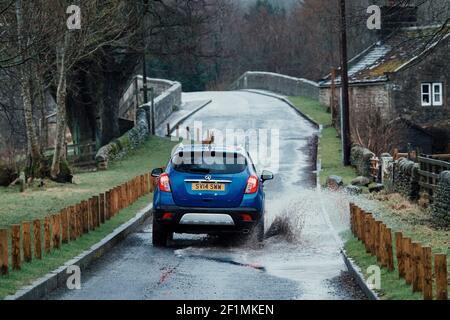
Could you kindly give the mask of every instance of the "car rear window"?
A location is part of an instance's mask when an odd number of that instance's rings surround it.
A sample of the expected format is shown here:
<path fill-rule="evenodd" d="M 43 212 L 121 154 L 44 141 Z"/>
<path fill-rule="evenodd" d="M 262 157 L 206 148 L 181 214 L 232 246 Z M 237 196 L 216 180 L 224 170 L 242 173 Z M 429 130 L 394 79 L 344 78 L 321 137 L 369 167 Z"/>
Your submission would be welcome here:
<path fill-rule="evenodd" d="M 174 169 L 179 172 L 207 174 L 234 174 L 243 172 L 247 167 L 247 159 L 242 155 L 237 153 L 211 152 L 180 152 L 173 157 L 171 162 Z"/>

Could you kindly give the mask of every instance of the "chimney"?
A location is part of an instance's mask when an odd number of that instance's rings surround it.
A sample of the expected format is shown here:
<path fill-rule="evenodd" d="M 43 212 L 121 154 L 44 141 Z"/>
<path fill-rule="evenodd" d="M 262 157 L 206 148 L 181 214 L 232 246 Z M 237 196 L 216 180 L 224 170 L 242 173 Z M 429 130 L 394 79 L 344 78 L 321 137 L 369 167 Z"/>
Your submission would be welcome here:
<path fill-rule="evenodd" d="M 379 32 L 380 37 L 384 38 L 388 36 L 393 32 L 401 28 L 406 27 L 416 26 L 418 19 L 418 6 L 406 6 L 401 4 L 402 1 L 394 0 L 388 0 L 388 5 L 381 7 L 381 16 L 382 24 L 381 29 Z"/>

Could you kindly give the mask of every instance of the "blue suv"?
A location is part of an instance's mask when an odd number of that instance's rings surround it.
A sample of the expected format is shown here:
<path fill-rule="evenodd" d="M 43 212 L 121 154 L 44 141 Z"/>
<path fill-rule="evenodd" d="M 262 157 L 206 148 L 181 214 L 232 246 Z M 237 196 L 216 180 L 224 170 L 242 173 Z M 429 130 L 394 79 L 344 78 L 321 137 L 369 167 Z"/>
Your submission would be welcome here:
<path fill-rule="evenodd" d="M 248 237 L 255 235 L 258 241 L 263 241 L 264 235 L 264 182 L 273 179 L 273 173 L 265 171 L 259 176 L 248 152 L 239 147 L 217 147 L 213 145 L 180 145 L 173 154 L 166 169 L 156 169 L 152 170 L 152 176 L 158 178 L 153 201 L 153 245 L 158 246 L 166 246 L 168 240 L 172 238 L 174 233 L 208 234 L 212 235 L 223 234 L 240 234 Z"/>

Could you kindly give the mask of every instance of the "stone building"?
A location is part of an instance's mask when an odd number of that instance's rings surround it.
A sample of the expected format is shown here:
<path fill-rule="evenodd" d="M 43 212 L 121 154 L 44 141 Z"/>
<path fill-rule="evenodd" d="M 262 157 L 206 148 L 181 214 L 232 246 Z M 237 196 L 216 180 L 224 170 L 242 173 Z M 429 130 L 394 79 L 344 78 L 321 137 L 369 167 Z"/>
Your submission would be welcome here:
<path fill-rule="evenodd" d="M 379 126 L 379 136 L 388 141 L 386 149 L 396 148 L 405 152 L 409 145 L 413 148 L 417 148 L 424 153 L 450 153 L 450 25 L 443 27 L 442 25 L 416 26 L 417 10 L 413 7 L 406 7 L 396 11 L 395 15 L 389 12 L 389 6 L 382 9 L 383 25 L 378 41 L 349 61 L 349 87 L 352 140 L 364 139 L 364 134 L 371 125 Z M 340 98 L 340 76 L 329 74 L 320 83 L 320 102 L 333 108 L 337 124 L 339 121 L 338 102 Z M 372 128 L 372 132 L 378 132 Z"/>

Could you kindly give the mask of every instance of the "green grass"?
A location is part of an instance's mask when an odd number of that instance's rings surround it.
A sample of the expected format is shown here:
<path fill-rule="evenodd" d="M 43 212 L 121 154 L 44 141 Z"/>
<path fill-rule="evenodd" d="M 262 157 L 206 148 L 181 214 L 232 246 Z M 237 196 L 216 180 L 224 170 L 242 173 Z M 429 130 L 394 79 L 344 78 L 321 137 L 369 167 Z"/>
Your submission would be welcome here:
<path fill-rule="evenodd" d="M 0 276 L 0 300 L 6 296 L 14 294 L 17 290 L 24 286 L 32 283 L 32 281 L 56 269 L 65 263 L 83 252 L 98 242 L 109 234 L 116 228 L 134 217 L 138 211 L 148 205 L 151 200 L 151 196 L 144 196 L 131 206 L 123 210 L 96 230 L 89 233 L 76 240 L 62 246 L 60 250 L 52 250 L 48 255 L 43 254 L 43 260 L 34 260 L 30 263 L 22 263 L 22 267 L 20 271 L 10 271 L 9 275 L 5 276 Z"/>
<path fill-rule="evenodd" d="M 345 167 L 342 163 L 342 147 L 340 138 L 337 135 L 337 131 L 332 125 L 331 114 L 327 112 L 326 107 L 322 105 L 317 101 L 306 97 L 290 97 L 289 100 L 295 105 L 297 109 L 304 113 L 323 126 L 322 135 L 320 139 L 318 156 L 321 161 L 322 169 L 320 173 L 320 181 L 322 185 L 326 183 L 326 178 L 331 175 L 337 175 L 342 177 L 345 184 L 349 184 L 357 175 L 355 171 L 352 167 Z"/>
<path fill-rule="evenodd" d="M 432 254 L 447 254 L 447 269 L 450 270 L 450 257 L 449 259 L 450 249 L 449 245 L 450 237 L 450 229 L 436 229 L 433 225 L 430 210 L 422 208 L 416 204 L 412 203 L 399 194 L 389 194 L 381 193 L 366 196 L 357 200 L 357 205 L 366 211 L 372 213 L 375 218 L 383 222 L 392 229 L 393 236 L 398 231 L 402 232 L 403 236 L 411 238 L 413 242 L 417 242 L 424 246 L 432 247 Z M 359 256 L 354 256 L 355 260 L 359 263 Z M 450 282 L 449 284 L 449 293 L 450 291 Z"/>
<path fill-rule="evenodd" d="M 43 189 L 34 188 L 30 188 L 21 194 L 17 188 L 0 188 L 0 227 L 5 227 L 15 224 L 36 219 L 41 219 L 47 215 L 56 213 L 64 208 L 78 203 L 100 193 L 104 192 L 133 178 L 144 173 L 148 173 L 151 169 L 165 165 L 175 144 L 169 140 L 155 137 L 151 137 L 140 148 L 134 151 L 123 160 L 112 163 L 107 171 L 101 171 L 90 173 L 85 173 L 75 174 L 74 179 L 74 184 L 57 184 L 46 180 L 46 185 Z"/>
<path fill-rule="evenodd" d="M 385 268 L 381 268 L 381 286 L 380 290 L 375 290 L 381 299 L 392 300 L 421 300 L 423 297 L 421 293 L 412 293 L 412 286 L 406 284 L 404 279 L 400 279 L 398 275 L 398 270 L 391 272 Z M 378 265 L 377 258 L 366 253 L 366 250 L 362 242 L 351 236 L 345 244 L 345 249 L 348 255 L 355 260 L 366 278 L 368 277 L 367 270 L 368 267 L 374 265 Z M 397 263 L 394 250 L 394 262 L 396 266 Z"/>
<path fill-rule="evenodd" d="M 402 198 L 392 196 L 382 201 L 371 199 L 360 204 L 365 209 L 371 212 L 395 231 L 400 230 L 405 235 L 416 241 L 433 248 L 433 253 L 449 253 L 449 243 L 450 235 L 448 230 L 437 230 L 430 225 L 429 213 L 421 209 Z M 319 123 L 323 125 L 323 130 L 319 145 L 319 155 L 322 165 L 322 170 L 320 174 L 320 180 L 323 185 L 329 175 L 337 175 L 343 178 L 346 185 L 357 175 L 354 168 L 342 166 L 342 152 L 341 141 L 337 136 L 337 132 L 332 125 L 331 114 L 327 113 L 326 107 L 315 100 L 303 97 L 290 97 L 289 100 L 301 111 Z M 382 288 L 378 293 L 382 299 L 405 300 L 415 300 L 422 299 L 422 294 L 412 292 L 411 286 L 405 284 L 404 279 L 399 279 L 397 270 L 390 272 L 382 267 Z M 367 276 L 365 272 L 370 265 L 377 265 L 377 259 L 367 253 L 363 244 L 348 233 L 345 248 L 349 256 L 354 259 L 363 272 Z M 397 265 L 394 246 L 394 253 L 395 265 Z M 450 258 L 447 264 L 450 270 Z"/>
<path fill-rule="evenodd" d="M 16 189 L 0 188 L 0 226 L 5 227 L 15 224 L 36 219 L 41 219 L 47 215 L 55 213 L 68 206 L 73 205 L 92 196 L 106 191 L 154 168 L 165 165 L 175 144 L 169 140 L 155 137 L 149 139 L 138 149 L 132 152 L 123 160 L 112 163 L 107 171 L 103 171 L 91 173 L 84 173 L 75 175 L 73 185 L 64 185 L 48 182 L 44 189 L 28 189 L 23 194 Z M 150 203 L 152 195 L 143 197 L 131 206 L 123 210 L 119 214 L 96 230 L 68 244 L 62 246 L 60 250 L 52 250 L 48 255 L 44 255 L 42 260 L 35 260 L 31 263 L 23 263 L 20 271 L 10 271 L 9 276 L 0 276 L 0 298 L 13 294 L 21 287 L 29 284 L 34 280 L 57 268 L 69 260 L 75 257 L 102 239 L 119 226 L 134 217 L 138 211 Z"/>
<path fill-rule="evenodd" d="M 310 98 L 304 97 L 289 97 L 289 100 L 301 111 L 306 114 L 314 120 L 324 126 L 330 126 L 332 123 L 331 114 L 326 112 L 326 107 L 322 105 L 316 100 Z"/>

